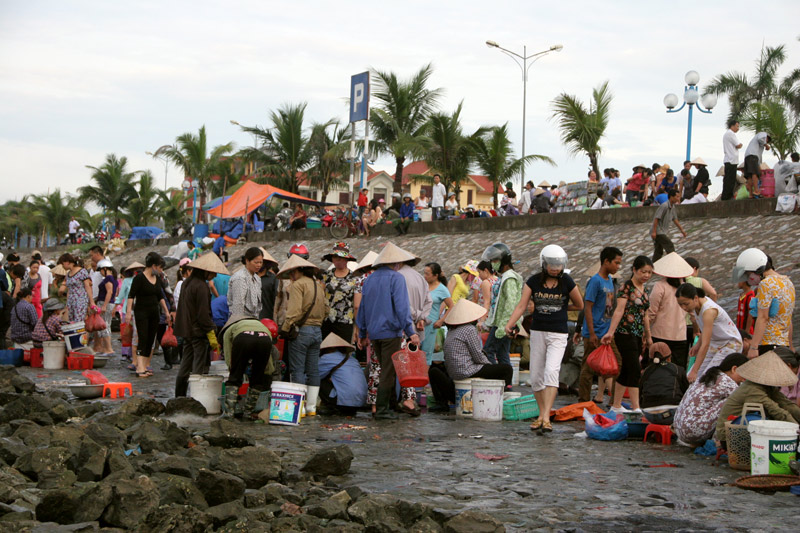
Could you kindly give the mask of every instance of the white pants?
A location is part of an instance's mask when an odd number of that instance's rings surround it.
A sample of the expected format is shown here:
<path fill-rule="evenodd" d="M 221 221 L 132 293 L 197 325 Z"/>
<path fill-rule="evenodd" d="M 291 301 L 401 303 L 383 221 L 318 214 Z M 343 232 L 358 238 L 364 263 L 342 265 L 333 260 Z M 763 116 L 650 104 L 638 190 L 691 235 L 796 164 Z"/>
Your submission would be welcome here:
<path fill-rule="evenodd" d="M 558 333 L 530 330 L 530 375 L 532 390 L 538 392 L 548 387 L 558 388 L 561 363 L 567 346 L 568 338 L 568 333 Z"/>

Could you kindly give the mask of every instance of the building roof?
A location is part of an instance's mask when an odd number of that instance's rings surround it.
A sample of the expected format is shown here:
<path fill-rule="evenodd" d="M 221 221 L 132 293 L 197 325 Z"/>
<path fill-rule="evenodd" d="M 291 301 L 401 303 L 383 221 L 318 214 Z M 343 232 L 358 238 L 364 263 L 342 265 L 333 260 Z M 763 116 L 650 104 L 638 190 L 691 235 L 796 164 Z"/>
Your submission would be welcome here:
<path fill-rule="evenodd" d="M 403 173 L 402 185 L 405 186 L 409 184 L 411 175 L 431 175 L 431 170 L 424 161 L 414 161 L 404 166 Z M 484 175 L 471 174 L 467 176 L 473 181 L 480 191 L 491 195 L 493 189 L 492 184 L 488 177 Z M 504 193 L 504 188 L 501 183 L 498 190 L 499 193 Z M 376 172 L 367 179 L 371 179 L 381 172 Z M 390 176 L 394 181 L 396 174 Z"/>

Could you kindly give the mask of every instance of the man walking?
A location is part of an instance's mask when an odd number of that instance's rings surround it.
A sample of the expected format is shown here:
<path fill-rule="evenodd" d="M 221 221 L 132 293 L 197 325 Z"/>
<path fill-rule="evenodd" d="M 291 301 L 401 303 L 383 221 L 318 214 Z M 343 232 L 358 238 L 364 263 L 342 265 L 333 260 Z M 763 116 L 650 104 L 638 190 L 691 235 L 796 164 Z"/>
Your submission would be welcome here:
<path fill-rule="evenodd" d="M 447 192 L 445 187 L 441 182 L 441 178 L 439 174 L 434 174 L 433 179 L 434 185 L 433 183 L 432 191 L 431 206 L 433 210 L 433 220 L 439 220 L 441 210 L 443 209 Z"/>
<path fill-rule="evenodd" d="M 398 271 L 405 262 L 415 260 L 416 257 L 389 242 L 375 260 L 373 264 L 376 270 L 363 282 L 362 301 L 356 318 L 357 342 L 360 349 L 365 349 L 368 342 L 372 343 L 373 350 L 380 363 L 381 368 L 377 393 L 375 419 L 396 419 L 397 415 L 391 411 L 390 404 L 395 388 L 396 374 L 391 357 L 393 353 L 400 350 L 403 334 L 407 335 L 411 343 L 419 345 L 420 340 L 412 320 L 410 304 L 405 279 Z"/>
<path fill-rule="evenodd" d="M 746 179 L 746 188 L 752 198 L 760 198 L 759 184 L 760 174 L 760 166 L 764 149 L 770 150 L 769 144 L 771 140 L 770 136 L 764 132 L 758 132 L 749 143 L 745 152 L 744 167 L 744 175 Z"/>
<path fill-rule="evenodd" d="M 724 174 L 721 200 L 734 200 L 734 190 L 736 183 L 736 176 L 739 159 L 739 150 L 743 145 L 738 139 L 736 135 L 740 127 L 739 120 L 731 119 L 728 123 L 728 130 L 723 134 L 724 168 Z"/>
<path fill-rule="evenodd" d="M 674 206 L 680 202 L 680 197 L 677 189 L 671 189 L 668 193 L 668 201 L 658 207 L 656 213 L 651 231 L 651 237 L 654 242 L 654 251 L 653 260 L 654 262 L 661 258 L 664 254 L 668 254 L 674 251 L 674 245 L 668 235 L 671 221 L 678 227 L 684 238 L 687 235 L 675 215 Z"/>
<path fill-rule="evenodd" d="M 68 225 L 68 230 L 70 242 L 72 244 L 76 244 L 77 229 L 81 227 L 79 223 L 73 215 Z"/>

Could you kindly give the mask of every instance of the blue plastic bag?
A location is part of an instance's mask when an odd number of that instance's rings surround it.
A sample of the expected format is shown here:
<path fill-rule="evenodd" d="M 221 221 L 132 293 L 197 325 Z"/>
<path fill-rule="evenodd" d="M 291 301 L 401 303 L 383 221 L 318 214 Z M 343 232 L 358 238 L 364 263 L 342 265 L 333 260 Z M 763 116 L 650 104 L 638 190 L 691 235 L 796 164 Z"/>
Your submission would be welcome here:
<path fill-rule="evenodd" d="M 605 427 L 595 421 L 594 415 L 590 414 L 585 408 L 583 414 L 585 422 L 585 430 L 588 438 L 599 440 L 610 441 L 623 440 L 628 437 L 628 426 L 626 421 L 624 415 L 617 415 L 616 419 L 606 415 L 596 415 L 602 416 L 610 421 L 614 421 L 612 425 Z"/>

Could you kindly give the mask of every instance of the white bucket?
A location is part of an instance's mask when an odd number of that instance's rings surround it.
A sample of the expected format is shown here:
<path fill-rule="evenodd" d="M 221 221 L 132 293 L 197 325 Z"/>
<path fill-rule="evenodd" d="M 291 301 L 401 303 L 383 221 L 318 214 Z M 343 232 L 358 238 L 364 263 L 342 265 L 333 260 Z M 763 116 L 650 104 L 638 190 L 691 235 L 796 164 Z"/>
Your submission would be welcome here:
<path fill-rule="evenodd" d="M 455 389 L 455 397 L 456 415 L 462 417 L 472 417 L 472 379 L 454 381 Z"/>
<path fill-rule="evenodd" d="M 222 391 L 223 377 L 218 375 L 207 375 L 193 374 L 189 376 L 188 387 L 189 396 L 198 401 L 205 407 L 208 414 L 213 415 L 220 414 L 221 410 L 221 406 L 219 398 L 222 396 Z"/>
<path fill-rule="evenodd" d="M 520 354 L 510 354 L 510 360 L 513 371 L 512 380 L 511 385 L 520 385 Z"/>
<path fill-rule="evenodd" d="M 290 425 L 297 426 L 301 417 L 301 413 L 307 390 L 307 386 L 288 382 L 277 381 L 272 383 L 271 390 L 270 401 L 269 424 Z"/>
<path fill-rule="evenodd" d="M 796 459 L 798 433 L 798 423 L 767 420 L 755 420 L 748 422 L 748 429 L 751 439 L 751 475 L 770 474 L 792 474 L 788 461 Z"/>
<path fill-rule="evenodd" d="M 419 210 L 419 218 L 420 222 L 430 222 L 432 219 L 432 208 L 424 208 Z"/>
<path fill-rule="evenodd" d="M 503 395 L 506 383 L 502 380 L 472 379 L 472 386 L 473 419 L 487 421 L 502 421 Z"/>
<path fill-rule="evenodd" d="M 219 360 L 217 361 L 211 361 L 208 374 L 222 376 L 225 381 L 229 376 L 229 370 L 225 360 Z"/>
<path fill-rule="evenodd" d="M 68 352 L 77 351 L 89 344 L 89 335 L 86 331 L 84 321 L 63 324 L 61 328 L 64 336 L 65 347 Z"/>
<path fill-rule="evenodd" d="M 519 374 L 519 384 L 522 385 L 530 385 L 530 373 L 529 369 L 524 371 L 520 371 Z"/>
<path fill-rule="evenodd" d="M 53 370 L 63 369 L 65 364 L 66 352 L 65 342 L 60 341 L 43 341 L 43 368 Z"/>

